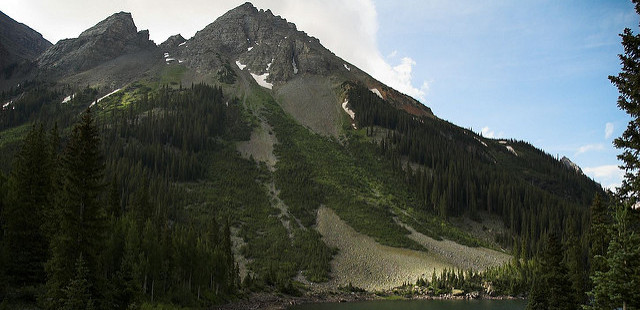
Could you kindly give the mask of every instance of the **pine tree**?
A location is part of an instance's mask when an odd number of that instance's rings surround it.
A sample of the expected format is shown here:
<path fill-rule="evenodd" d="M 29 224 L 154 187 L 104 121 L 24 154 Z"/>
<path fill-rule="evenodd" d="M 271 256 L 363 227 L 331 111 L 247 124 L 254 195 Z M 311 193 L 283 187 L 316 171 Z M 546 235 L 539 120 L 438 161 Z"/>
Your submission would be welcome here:
<path fill-rule="evenodd" d="M 91 284 L 88 279 L 88 275 L 89 271 L 85 261 L 81 255 L 79 256 L 75 264 L 75 272 L 74 276 L 68 285 L 64 288 L 65 298 L 62 310 L 73 310 L 84 309 L 88 310 L 94 308 L 94 303 L 91 297 L 90 288 Z"/>
<path fill-rule="evenodd" d="M 592 277 L 593 285 L 592 289 L 588 294 L 592 299 L 591 303 L 584 308 L 589 309 L 609 309 L 613 308 L 632 309 L 640 308 L 640 244 L 640 237 L 634 229 L 638 228 L 638 218 L 632 214 L 630 207 L 638 203 L 638 197 L 640 186 L 640 133 L 640 35 L 635 35 L 628 27 L 621 35 L 624 54 L 619 55 L 623 70 L 616 76 L 609 77 L 619 90 L 618 107 L 627 112 L 632 118 L 622 136 L 614 140 L 614 145 L 624 151 L 617 157 L 624 162 L 625 176 L 623 182 L 617 193 L 620 201 L 614 212 L 613 223 L 609 234 L 610 240 L 592 240 L 593 257 L 592 268 Z M 636 13 L 640 14 L 640 4 L 639 0 L 634 0 Z M 606 255 L 601 254 L 607 243 Z"/>
<path fill-rule="evenodd" d="M 7 261 L 4 245 L 4 208 L 6 197 L 6 186 L 7 180 L 4 174 L 0 171 L 0 295 L 4 296 L 7 283 L 6 277 L 5 276 Z"/>
<path fill-rule="evenodd" d="M 538 272 L 534 279 L 534 284 L 531 289 L 530 305 L 526 309 L 565 310 L 577 309 L 577 304 L 574 299 L 575 294 L 573 292 L 572 286 L 568 276 L 568 270 L 563 261 L 563 255 L 562 246 L 557 235 L 551 232 L 547 239 L 546 246 L 542 255 Z"/>
<path fill-rule="evenodd" d="M 80 122 L 73 128 L 70 139 L 66 147 L 61 161 L 62 165 L 60 172 L 61 183 L 55 199 L 56 211 L 59 227 L 51 242 L 51 257 L 47 264 L 47 307 L 56 309 L 62 307 L 66 297 L 63 289 L 68 286 L 74 277 L 75 269 L 74 263 L 82 256 L 88 270 L 87 278 L 91 286 L 91 299 L 96 303 L 100 303 L 101 286 L 103 282 L 103 274 L 99 271 L 98 257 L 101 251 L 101 245 L 106 227 L 106 217 L 104 207 L 98 199 L 103 189 L 103 175 L 104 165 L 101 153 L 101 147 L 97 129 L 91 111 L 87 109 Z"/>
<path fill-rule="evenodd" d="M 45 278 L 44 265 L 47 259 L 48 241 L 43 230 L 45 209 L 51 208 L 50 197 L 52 189 L 51 173 L 52 169 L 52 161 L 43 127 L 39 125 L 32 128 L 25 139 L 22 147 L 16 158 L 8 183 L 7 205 L 4 209 L 5 228 L 4 249 L 7 257 L 6 272 L 10 282 L 20 285 L 27 285 L 43 283 Z"/>
<path fill-rule="evenodd" d="M 637 190 L 640 186 L 640 160 L 637 155 L 640 149 L 640 117 L 640 35 L 634 35 L 631 29 L 626 28 L 621 35 L 624 54 L 619 55 L 622 67 L 622 71 L 616 76 L 609 76 L 610 81 L 618 88 L 620 94 L 617 103 L 618 107 L 628 113 L 632 119 L 622 136 L 614 140 L 614 145 L 624 152 L 617 157 L 625 163 L 621 167 L 625 169 L 625 177 L 618 192 L 623 199 L 630 199 L 630 203 L 633 204 L 637 202 L 639 193 Z M 640 4 L 637 0 L 633 0 L 635 7 L 636 13 L 640 14 Z"/>
<path fill-rule="evenodd" d="M 532 285 L 531 290 L 528 297 L 528 301 L 527 305 L 526 310 L 545 310 L 549 309 L 548 300 L 548 293 L 547 288 L 542 278 L 535 277 Z"/>
<path fill-rule="evenodd" d="M 546 270 L 546 279 L 549 290 L 549 310 L 564 310 L 577 309 L 577 304 L 574 298 L 571 281 L 569 279 L 568 270 L 563 260 L 563 250 L 558 235 L 552 234 L 548 237 L 547 246 L 543 261 L 542 268 Z"/>
<path fill-rule="evenodd" d="M 593 297 L 593 303 L 588 309 L 620 308 L 625 309 L 640 309 L 640 268 L 640 236 L 632 229 L 632 217 L 630 208 L 623 206 L 618 206 L 615 212 L 613 228 L 612 227 L 611 241 L 608 247 L 606 258 L 607 271 L 596 271 L 593 277 L 594 286 L 589 295 Z"/>
<path fill-rule="evenodd" d="M 594 275 L 596 271 L 606 271 L 606 264 L 605 257 L 610 239 L 609 234 L 610 219 L 605 205 L 602 201 L 600 196 L 596 195 L 590 208 L 590 215 L 591 221 L 588 234 L 590 245 L 590 251 L 589 255 L 591 259 L 591 275 Z"/>
<path fill-rule="evenodd" d="M 6 193 L 7 179 L 5 175 L 0 171 L 0 231 L 4 232 L 4 210 L 6 202 Z M 5 234 L 0 234 L 0 246 L 2 245 L 3 235 Z"/>

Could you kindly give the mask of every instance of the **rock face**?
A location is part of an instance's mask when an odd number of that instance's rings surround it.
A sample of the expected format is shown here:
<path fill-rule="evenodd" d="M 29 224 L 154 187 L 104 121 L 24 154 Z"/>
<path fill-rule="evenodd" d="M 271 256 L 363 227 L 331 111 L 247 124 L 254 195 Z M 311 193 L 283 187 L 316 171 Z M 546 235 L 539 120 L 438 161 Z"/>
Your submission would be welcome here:
<path fill-rule="evenodd" d="M 341 96 L 335 89 L 344 81 L 359 81 L 371 89 L 378 89 L 389 103 L 412 114 L 420 116 L 433 116 L 431 110 L 417 101 L 390 88 L 373 78 L 361 70 L 338 57 L 322 45 L 319 40 L 297 29 L 295 25 L 278 16 L 274 16 L 270 10 L 258 10 L 250 3 L 246 3 L 225 14 L 199 32 L 175 51 L 175 55 L 185 65 L 200 73 L 213 75 L 229 66 L 241 71 L 251 73 L 255 79 L 269 85 L 280 99 L 285 102 L 289 101 L 304 105 L 312 109 L 315 102 L 302 103 L 297 93 L 293 94 L 286 88 L 287 84 L 296 83 L 296 88 L 305 87 L 305 83 L 299 80 L 311 77 L 315 84 L 310 86 L 309 93 L 326 93 L 327 86 L 335 96 L 324 96 L 332 101 L 320 109 L 324 111 L 333 111 L 331 107 L 340 103 L 337 98 Z M 323 86 L 319 87 L 318 78 L 324 78 Z M 313 125 L 302 122 L 303 124 L 315 129 Z M 295 116 L 296 112 L 287 110 Z"/>
<path fill-rule="evenodd" d="M 180 35 L 181 34 L 178 34 L 174 35 L 169 37 L 169 38 L 159 45 L 160 49 L 164 51 L 168 49 L 173 49 L 178 47 L 187 40 Z"/>
<path fill-rule="evenodd" d="M 53 44 L 43 38 L 41 34 L 25 25 L 14 20 L 0 11 L 0 78 L 10 78 L 18 67 L 32 61 Z"/>
<path fill-rule="evenodd" d="M 220 56 L 230 57 L 234 61 L 238 61 L 252 72 L 259 75 L 269 73 L 268 82 L 283 82 L 292 78 L 297 74 L 307 73 L 325 75 L 341 66 L 334 55 L 330 51 L 323 47 L 317 39 L 308 36 L 303 32 L 297 30 L 295 25 L 278 16 L 274 16 L 270 10 L 265 11 L 256 9 L 252 4 L 246 3 L 225 14 L 199 32 L 188 42 L 183 54 L 192 66 L 201 71 L 215 71 L 220 64 Z"/>
<path fill-rule="evenodd" d="M 146 30 L 138 32 L 130 13 L 120 12 L 113 15 L 80 34 L 78 38 L 62 40 L 44 52 L 38 59 L 39 71 L 44 72 L 45 76 L 55 76 L 66 75 L 84 71 L 94 67 L 102 63 L 116 58 L 120 56 L 156 48 L 155 44 L 149 40 L 149 34 Z"/>
<path fill-rule="evenodd" d="M 570 159 L 565 156 L 563 156 L 560 160 L 560 162 L 564 164 L 568 169 L 575 171 L 580 174 L 583 174 L 583 172 L 579 166 L 571 161 Z"/>

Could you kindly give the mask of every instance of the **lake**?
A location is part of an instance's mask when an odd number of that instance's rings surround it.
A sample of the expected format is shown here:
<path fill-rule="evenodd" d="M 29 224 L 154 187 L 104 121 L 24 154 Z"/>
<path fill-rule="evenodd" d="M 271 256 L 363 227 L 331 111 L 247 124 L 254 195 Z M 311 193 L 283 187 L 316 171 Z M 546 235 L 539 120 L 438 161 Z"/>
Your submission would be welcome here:
<path fill-rule="evenodd" d="M 400 310 L 475 310 L 523 310 L 526 306 L 526 300 L 400 300 L 396 301 L 373 301 L 342 303 L 328 303 L 299 305 L 289 308 L 291 310 Z"/>

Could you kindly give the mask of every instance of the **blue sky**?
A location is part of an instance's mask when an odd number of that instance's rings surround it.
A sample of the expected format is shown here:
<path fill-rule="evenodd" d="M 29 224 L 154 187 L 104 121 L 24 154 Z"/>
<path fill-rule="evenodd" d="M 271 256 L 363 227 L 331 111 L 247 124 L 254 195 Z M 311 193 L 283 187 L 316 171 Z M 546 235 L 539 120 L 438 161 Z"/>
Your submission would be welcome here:
<path fill-rule="evenodd" d="M 619 152 L 610 143 L 625 130 L 629 117 L 616 107 L 617 89 L 608 81 L 607 76 L 618 74 L 620 67 L 618 56 L 622 51 L 618 34 L 627 26 L 637 32 L 639 19 L 630 1 L 492 1 L 446 2 L 408 1 L 404 4 L 412 10 L 397 10 L 397 1 L 376 1 L 380 29 L 378 35 L 381 52 L 393 60 L 401 55 L 409 55 L 415 62 L 412 72 L 414 81 L 427 81 L 429 86 L 424 101 L 440 117 L 489 136 L 526 140 L 554 155 L 567 156 L 606 187 L 620 183 L 621 177 L 616 156 Z"/>
<path fill-rule="evenodd" d="M 333 52 L 382 81 L 416 98 L 433 109 L 437 116 L 490 137 L 525 140 L 553 155 L 566 156 L 582 167 L 585 172 L 607 188 L 619 184 L 622 177 L 611 141 L 622 133 L 629 119 L 616 105 L 617 91 L 606 76 L 618 74 L 620 66 L 617 56 L 622 50 L 618 35 L 626 26 L 638 33 L 638 18 L 629 0 L 592 1 L 588 0 L 536 1 L 376 0 L 254 0 L 258 8 L 268 9 L 297 24 L 298 28 L 316 37 Z M 139 29 L 149 29 L 152 39 L 159 43 L 172 34 L 179 33 L 188 38 L 228 10 L 243 3 L 243 0 L 115 0 L 109 1 L 87 0 L 2 0 L 0 10 L 39 31 L 51 42 L 74 36 L 113 13 L 122 10 L 131 12 Z"/>

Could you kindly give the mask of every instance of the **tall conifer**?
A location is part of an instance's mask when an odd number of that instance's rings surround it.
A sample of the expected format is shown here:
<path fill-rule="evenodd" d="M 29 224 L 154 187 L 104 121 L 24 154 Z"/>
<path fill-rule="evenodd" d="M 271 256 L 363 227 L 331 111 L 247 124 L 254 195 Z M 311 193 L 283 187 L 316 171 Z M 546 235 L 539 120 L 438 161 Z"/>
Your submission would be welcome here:
<path fill-rule="evenodd" d="M 51 154 L 42 125 L 34 126 L 25 139 L 22 147 L 16 158 L 8 183 L 7 204 L 3 211 L 5 220 L 5 232 L 4 245 L 7 259 L 6 264 L 6 272 L 11 283 L 22 285 L 30 285 L 44 282 L 44 264 L 47 259 L 48 242 L 43 230 L 45 209 L 51 208 L 50 197 L 52 189 L 51 173 L 52 169 Z"/>
<path fill-rule="evenodd" d="M 624 54 L 619 55 L 622 67 L 622 71 L 616 76 L 608 76 L 612 83 L 615 84 L 619 91 L 619 95 L 617 103 L 618 107 L 630 115 L 632 119 L 629 123 L 627 128 L 621 136 L 614 140 L 614 145 L 624 152 L 617 157 L 624 162 L 622 167 L 625 171 L 625 177 L 618 192 L 624 199 L 630 199 L 631 205 L 638 201 L 640 182 L 640 159 L 637 154 L 640 150 L 640 102 L 640 35 L 634 34 L 631 29 L 626 28 L 621 35 Z M 633 0 L 636 12 L 640 15 L 640 4 L 637 0 Z"/>
<path fill-rule="evenodd" d="M 103 176 L 104 166 L 98 132 L 91 110 L 87 109 L 79 123 L 73 128 L 70 139 L 64 151 L 61 162 L 60 176 L 61 180 L 60 188 L 55 200 L 59 228 L 53 238 L 51 245 L 52 256 L 47 265 L 48 278 L 47 283 L 47 306 L 51 308 L 59 308 L 64 305 L 66 298 L 65 290 L 74 278 L 77 269 L 75 264 L 81 256 L 87 269 L 87 281 L 92 284 L 89 298 L 98 304 L 100 300 L 100 289 L 103 276 L 99 269 L 98 259 L 106 227 L 106 217 L 104 207 L 99 200 L 99 196 L 103 188 Z"/>

